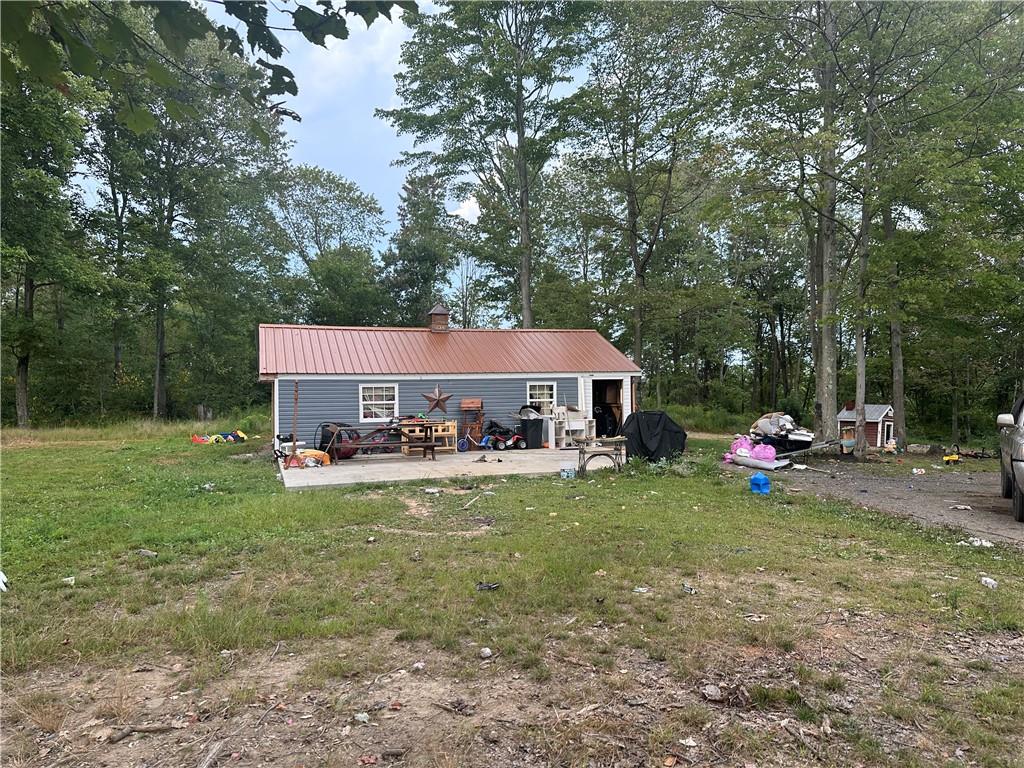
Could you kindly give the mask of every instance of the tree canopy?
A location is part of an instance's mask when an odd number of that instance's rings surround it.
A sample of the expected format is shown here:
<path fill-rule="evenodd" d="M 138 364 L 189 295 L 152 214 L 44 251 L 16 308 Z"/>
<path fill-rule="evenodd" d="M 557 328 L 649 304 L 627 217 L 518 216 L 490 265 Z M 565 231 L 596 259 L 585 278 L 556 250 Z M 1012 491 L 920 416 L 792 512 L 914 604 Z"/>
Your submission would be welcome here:
<path fill-rule="evenodd" d="M 418 13 L 407 3 L 224 3 L 218 6 L 238 27 L 214 21 L 201 5 L 176 0 L 156 3 L 3 2 L 2 183 L 3 419 L 23 423 L 143 413 L 164 417 L 264 403 L 269 395 L 255 378 L 255 328 L 259 322 L 419 325 L 434 302 L 448 302 L 457 326 L 595 327 L 641 364 L 643 405 L 692 404 L 744 413 L 786 409 L 828 437 L 837 431 L 835 412 L 845 401 L 894 403 L 900 441 L 911 435 L 965 439 L 990 432 L 992 416 L 1024 388 L 1024 10 L 1008 3 L 843 2 L 441 2 Z M 291 163 L 282 121 L 293 115 L 283 100 L 302 86 L 284 66 L 279 22 L 316 46 L 346 35 L 351 18 L 371 23 L 397 6 L 409 28 L 395 85 L 398 104 L 377 114 L 416 145 L 396 161 L 408 170 L 393 223 L 378 200 L 335 170 Z"/>

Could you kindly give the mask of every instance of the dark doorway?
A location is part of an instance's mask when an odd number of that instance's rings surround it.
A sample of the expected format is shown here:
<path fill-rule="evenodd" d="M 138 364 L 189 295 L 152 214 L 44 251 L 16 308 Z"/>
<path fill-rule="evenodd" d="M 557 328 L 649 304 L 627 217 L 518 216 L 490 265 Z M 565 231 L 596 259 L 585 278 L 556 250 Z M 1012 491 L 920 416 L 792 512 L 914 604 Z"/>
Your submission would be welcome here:
<path fill-rule="evenodd" d="M 592 393 L 593 415 L 595 422 L 596 435 L 599 437 L 616 435 L 622 422 L 622 379 L 605 380 L 595 379 L 592 383 Z"/>

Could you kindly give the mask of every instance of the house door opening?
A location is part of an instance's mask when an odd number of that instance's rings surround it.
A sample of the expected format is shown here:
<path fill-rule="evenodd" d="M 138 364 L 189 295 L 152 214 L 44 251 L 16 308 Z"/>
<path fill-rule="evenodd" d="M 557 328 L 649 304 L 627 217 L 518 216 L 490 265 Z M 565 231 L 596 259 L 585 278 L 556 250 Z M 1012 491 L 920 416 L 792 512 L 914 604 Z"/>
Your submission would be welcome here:
<path fill-rule="evenodd" d="M 623 409 L 622 393 L 623 383 L 621 379 L 606 380 L 596 379 L 592 383 L 593 418 L 595 419 L 595 430 L 598 437 L 616 435 L 621 424 Z"/>

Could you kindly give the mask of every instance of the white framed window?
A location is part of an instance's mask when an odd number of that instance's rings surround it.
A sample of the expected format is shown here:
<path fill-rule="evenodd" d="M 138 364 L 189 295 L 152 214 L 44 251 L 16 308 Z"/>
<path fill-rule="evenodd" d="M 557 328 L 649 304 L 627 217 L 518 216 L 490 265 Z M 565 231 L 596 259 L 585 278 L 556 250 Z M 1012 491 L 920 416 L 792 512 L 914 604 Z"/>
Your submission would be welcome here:
<path fill-rule="evenodd" d="M 553 382 L 528 382 L 527 387 L 527 403 L 544 415 L 550 415 L 556 403 L 556 384 Z"/>
<path fill-rule="evenodd" d="M 398 384 L 359 384 L 360 422 L 376 422 L 389 420 L 397 416 Z"/>
<path fill-rule="evenodd" d="M 884 422 L 883 427 L 884 427 L 883 432 L 884 435 L 883 440 L 883 445 L 889 444 L 889 441 L 893 439 L 894 431 L 894 422 Z"/>

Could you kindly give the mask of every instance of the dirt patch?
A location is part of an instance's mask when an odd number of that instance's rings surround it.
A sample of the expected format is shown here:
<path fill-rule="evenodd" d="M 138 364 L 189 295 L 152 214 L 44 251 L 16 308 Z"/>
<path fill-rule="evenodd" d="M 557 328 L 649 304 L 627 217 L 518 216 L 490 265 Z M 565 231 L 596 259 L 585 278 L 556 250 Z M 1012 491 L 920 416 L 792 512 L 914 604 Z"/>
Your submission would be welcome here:
<path fill-rule="evenodd" d="M 1024 525 L 1013 520 L 1010 501 L 1001 498 L 999 491 L 999 476 L 997 472 L 980 472 L 945 467 L 925 469 L 925 475 L 913 475 L 910 467 L 896 469 L 897 474 L 880 474 L 877 468 L 844 461 L 819 461 L 808 465 L 823 471 L 789 470 L 772 474 L 789 490 L 799 489 L 824 497 L 848 500 L 858 505 L 904 517 L 926 525 L 956 528 L 986 539 L 1010 543 L 1024 549 Z M 964 505 L 971 509 L 955 509 Z"/>
<path fill-rule="evenodd" d="M 429 531 L 388 527 L 386 526 L 377 525 L 370 527 L 374 530 L 382 533 L 413 536 L 416 537 L 435 538 L 448 536 L 466 538 L 475 538 L 486 534 L 489 530 L 485 527 L 468 530 Z"/>
<path fill-rule="evenodd" d="M 578 628 L 578 634 L 608 642 L 611 652 L 599 663 L 570 653 L 553 637 L 545 641 L 542 668 L 523 669 L 501 654 L 480 662 L 474 646 L 453 654 L 383 636 L 367 641 L 294 642 L 251 653 L 224 651 L 204 678 L 185 657 L 168 655 L 115 670 L 75 665 L 6 678 L 2 748 L 7 764 L 29 766 L 68 765 L 195 766 L 212 751 L 227 765 L 340 765 L 477 766 L 614 765 L 731 764 L 795 765 L 822 761 L 840 766 L 897 760 L 903 750 L 936 762 L 969 744 L 965 739 L 936 725 L 942 712 L 969 719 L 972 699 L 1024 674 L 1024 639 L 1018 635 L 939 632 L 924 624 L 910 636 L 881 615 L 840 610 L 816 617 L 814 635 L 787 653 L 752 647 L 747 654 L 716 659 L 687 677 L 673 672 L 669 661 L 655 660 L 639 649 L 614 644 L 617 627 L 600 624 Z M 351 666 L 330 667 L 330 659 L 355 659 Z M 111 744 L 131 726 L 142 726 Z M 934 700 L 934 712 L 919 703 Z"/>
<path fill-rule="evenodd" d="M 406 514 L 415 517 L 425 519 L 433 517 L 433 512 L 429 505 L 422 500 L 412 497 L 401 497 L 401 501 L 406 507 Z"/>

